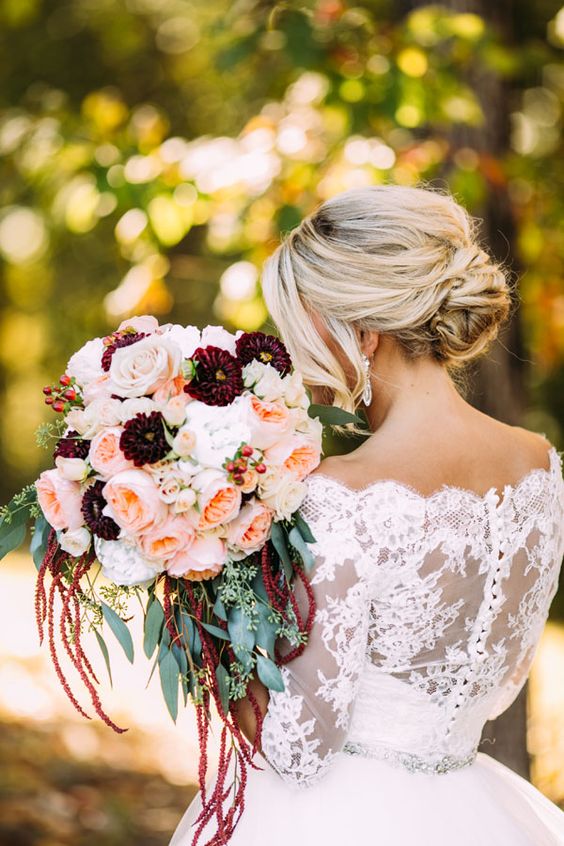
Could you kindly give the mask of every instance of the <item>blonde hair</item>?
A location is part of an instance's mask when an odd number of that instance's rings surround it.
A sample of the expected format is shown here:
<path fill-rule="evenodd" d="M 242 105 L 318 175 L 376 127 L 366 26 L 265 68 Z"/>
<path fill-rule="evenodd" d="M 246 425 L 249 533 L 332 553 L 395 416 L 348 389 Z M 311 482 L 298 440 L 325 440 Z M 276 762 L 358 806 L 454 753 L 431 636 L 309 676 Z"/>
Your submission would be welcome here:
<path fill-rule="evenodd" d="M 266 304 L 297 367 L 302 371 L 306 384 L 326 387 L 332 392 L 334 404 L 352 412 L 358 404 L 365 384 L 365 374 L 357 330 L 370 330 L 394 337 L 407 359 L 428 355 L 450 368 L 458 368 L 485 352 L 511 310 L 511 296 L 505 271 L 476 242 L 476 222 L 450 194 L 434 189 L 387 184 L 347 190 L 326 201 L 285 236 L 263 267 L 262 284 Z M 356 382 L 350 388 L 342 368 L 317 331 L 311 317 L 312 310 L 320 316 L 332 337 L 350 361 Z"/>

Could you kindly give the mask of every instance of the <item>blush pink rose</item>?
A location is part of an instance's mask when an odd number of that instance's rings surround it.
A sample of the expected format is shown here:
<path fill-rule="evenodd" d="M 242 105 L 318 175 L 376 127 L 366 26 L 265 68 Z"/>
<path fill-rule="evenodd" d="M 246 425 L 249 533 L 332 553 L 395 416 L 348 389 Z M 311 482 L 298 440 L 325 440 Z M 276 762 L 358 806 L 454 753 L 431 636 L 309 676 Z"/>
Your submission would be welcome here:
<path fill-rule="evenodd" d="M 251 433 L 251 442 L 254 447 L 262 450 L 271 446 L 288 434 L 292 425 L 292 420 L 288 409 L 282 402 L 276 401 L 269 402 L 261 400 L 252 394 L 249 398 L 247 420 Z"/>
<path fill-rule="evenodd" d="M 89 458 L 92 468 L 98 473 L 105 478 L 109 478 L 116 475 L 121 472 L 134 468 L 134 464 L 125 457 L 119 446 L 120 437 L 123 429 L 119 427 L 111 427 L 103 430 L 94 437 L 91 442 L 89 452 Z"/>
<path fill-rule="evenodd" d="M 139 534 L 148 532 L 165 521 L 168 513 L 167 505 L 159 498 L 159 491 L 151 476 L 143 470 L 133 469 L 119 473 L 107 482 L 104 491 L 104 496 L 107 501 L 109 509 L 109 514 L 127 534 Z"/>
<path fill-rule="evenodd" d="M 242 496 L 238 487 L 223 478 L 219 478 L 212 481 L 202 490 L 199 497 L 200 513 L 199 530 L 204 531 L 214 528 L 233 519 L 238 513 L 241 506 Z"/>
<path fill-rule="evenodd" d="M 182 551 L 188 549 L 195 539 L 195 530 L 192 524 L 182 516 L 170 516 L 159 526 L 155 527 L 147 533 L 143 534 L 140 539 L 140 547 L 144 554 L 151 558 L 157 558 L 165 560 L 169 560 Z"/>
<path fill-rule="evenodd" d="M 302 482 L 319 464 L 321 459 L 320 444 L 298 435 L 289 437 L 268 448 L 265 452 L 265 459 L 270 464 L 281 466 L 290 473 L 293 478 Z"/>
<path fill-rule="evenodd" d="M 220 572 L 224 565 L 227 557 L 227 550 L 225 542 L 217 537 L 199 537 L 190 546 L 177 554 L 169 563 L 167 569 L 169 575 L 194 580 L 200 580 L 212 578 Z"/>
<path fill-rule="evenodd" d="M 83 394 L 84 403 L 87 405 L 99 398 L 111 398 L 112 388 L 110 382 L 110 378 L 108 373 L 104 373 L 104 374 L 89 382 L 84 389 Z"/>
<path fill-rule="evenodd" d="M 259 549 L 263 546 L 268 537 L 273 517 L 273 511 L 255 499 L 252 499 L 244 505 L 239 514 L 229 525 L 228 532 L 228 540 L 230 544 L 250 553 Z"/>
<path fill-rule="evenodd" d="M 133 328 L 136 332 L 148 334 L 155 332 L 159 327 L 158 321 L 154 316 L 148 315 L 143 315 L 141 316 L 136 316 L 123 320 L 118 327 L 118 331 L 122 331 L 128 328 Z"/>
<path fill-rule="evenodd" d="M 56 468 L 42 472 L 35 484 L 38 501 L 47 521 L 54 529 L 59 530 L 67 529 L 74 530 L 83 526 L 84 522 L 81 510 L 82 498 L 80 487 L 77 482 L 64 479 Z"/>

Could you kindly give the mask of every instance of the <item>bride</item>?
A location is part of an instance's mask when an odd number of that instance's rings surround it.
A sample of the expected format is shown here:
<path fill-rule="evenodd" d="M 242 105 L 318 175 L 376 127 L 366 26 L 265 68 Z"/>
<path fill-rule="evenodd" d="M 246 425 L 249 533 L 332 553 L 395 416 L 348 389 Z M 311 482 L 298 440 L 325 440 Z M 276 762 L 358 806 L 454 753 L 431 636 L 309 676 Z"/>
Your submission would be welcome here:
<path fill-rule="evenodd" d="M 314 628 L 304 654 L 283 668 L 286 690 L 269 693 L 256 679 L 251 686 L 265 716 L 258 770 L 250 771 L 244 813 L 230 842 L 235 846 L 375 843 L 379 846 L 553 846 L 564 843 L 564 814 L 525 780 L 477 749 L 484 724 L 507 709 L 525 683 L 557 584 L 564 547 L 564 485 L 560 453 L 542 436 L 498 421 L 476 410 L 457 392 L 451 371 L 483 353 L 510 311 L 510 294 L 504 271 L 476 244 L 474 220 L 448 195 L 427 189 L 388 185 L 349 190 L 324 203 L 287 236 L 266 263 L 262 280 L 266 301 L 293 358 L 318 397 L 350 410 L 363 402 L 372 433 L 352 454 L 326 459 L 310 478 L 302 512 L 315 536 L 312 582 L 317 604 Z M 197 795 L 172 838 L 171 846 L 189 846 L 201 804 Z M 238 714 L 248 737 L 253 741 L 257 726 L 251 706 L 243 699 Z"/>

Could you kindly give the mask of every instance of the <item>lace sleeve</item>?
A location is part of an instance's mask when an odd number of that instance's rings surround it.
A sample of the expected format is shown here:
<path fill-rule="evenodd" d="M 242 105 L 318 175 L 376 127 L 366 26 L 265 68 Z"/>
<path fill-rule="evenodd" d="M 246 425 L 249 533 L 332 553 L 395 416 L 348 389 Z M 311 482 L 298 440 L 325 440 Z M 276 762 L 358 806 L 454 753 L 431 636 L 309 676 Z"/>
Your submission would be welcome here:
<path fill-rule="evenodd" d="M 324 774 L 345 742 L 360 673 L 365 660 L 368 634 L 369 606 L 365 582 L 358 577 L 356 565 L 358 554 L 349 536 L 341 539 L 339 531 L 326 534 L 323 527 L 314 523 L 303 506 L 302 511 L 311 525 L 318 542 L 311 547 L 315 557 L 315 567 L 311 578 L 317 609 L 313 628 L 306 648 L 300 656 L 282 668 L 285 685 L 284 692 L 271 692 L 269 705 L 263 726 L 262 749 L 264 757 L 286 782 L 299 787 L 309 786 Z"/>

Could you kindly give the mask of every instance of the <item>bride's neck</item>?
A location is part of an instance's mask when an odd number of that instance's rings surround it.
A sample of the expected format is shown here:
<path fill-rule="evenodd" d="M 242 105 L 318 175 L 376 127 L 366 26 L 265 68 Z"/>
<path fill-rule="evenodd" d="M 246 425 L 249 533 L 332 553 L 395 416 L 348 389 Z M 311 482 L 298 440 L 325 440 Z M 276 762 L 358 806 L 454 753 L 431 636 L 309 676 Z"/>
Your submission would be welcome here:
<path fill-rule="evenodd" d="M 412 361 L 406 361 L 395 352 L 385 356 L 375 356 L 372 381 L 373 391 L 373 399 L 366 413 L 372 432 L 389 428 L 402 429 L 418 428 L 428 423 L 435 426 L 456 414 L 461 414 L 467 404 L 460 395 L 445 368 L 431 359 L 423 358 Z"/>

